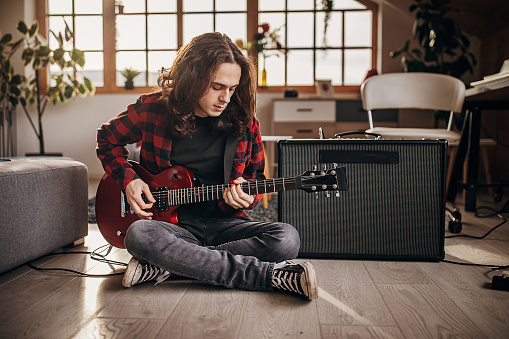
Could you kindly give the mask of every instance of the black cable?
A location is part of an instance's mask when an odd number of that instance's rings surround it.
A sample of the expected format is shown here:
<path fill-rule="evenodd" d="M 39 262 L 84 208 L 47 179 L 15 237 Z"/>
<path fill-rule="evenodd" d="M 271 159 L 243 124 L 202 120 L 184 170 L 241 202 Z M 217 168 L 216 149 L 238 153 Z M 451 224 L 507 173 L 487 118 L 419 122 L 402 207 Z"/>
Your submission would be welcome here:
<path fill-rule="evenodd" d="M 490 217 L 497 216 L 503 221 L 495 226 L 482 236 L 475 236 L 462 234 L 460 235 L 452 235 L 444 237 L 446 238 L 454 238 L 461 237 L 477 239 L 483 239 L 495 230 L 507 222 L 507 219 L 500 214 L 509 212 L 509 199 L 504 206 L 499 210 L 497 210 L 487 206 L 479 206 L 475 211 L 474 215 L 478 218 L 486 218 Z M 478 211 L 485 209 L 493 212 L 494 213 L 484 215 L 480 215 Z"/>
<path fill-rule="evenodd" d="M 483 239 L 498 228 L 507 222 L 507 219 L 500 214 L 509 212 L 509 199 L 503 207 L 499 210 L 486 206 L 480 206 L 476 209 L 474 213 L 475 217 L 480 218 L 486 218 L 496 216 L 503 220 L 498 224 L 489 230 L 488 232 L 481 236 L 463 235 L 454 235 L 444 237 L 446 238 L 454 238 L 461 237 L 477 239 Z M 460 265 L 473 266 L 490 267 L 494 270 L 509 268 L 509 265 L 502 266 L 498 265 L 480 264 L 472 263 L 464 263 L 447 260 L 443 259 L 442 262 Z M 484 209 L 494 212 L 490 214 L 480 215 L 479 211 L 483 210 Z"/>
<path fill-rule="evenodd" d="M 89 254 L 92 259 L 101 262 L 113 265 L 127 266 L 127 264 L 121 262 L 110 260 L 105 258 L 111 250 L 111 245 L 106 245 L 101 246 L 92 252 L 84 251 L 63 252 L 57 253 L 50 253 L 43 256 L 43 257 L 48 256 L 58 255 L 65 254 Z M 108 277 L 112 276 L 123 275 L 124 272 L 117 273 L 103 274 L 90 274 L 78 271 L 65 268 L 47 268 L 37 267 L 30 262 L 26 263 L 30 268 L 41 271 L 62 271 L 74 273 L 80 275 L 84 277 Z M 99 253 L 103 248 L 109 246 L 105 255 Z"/>

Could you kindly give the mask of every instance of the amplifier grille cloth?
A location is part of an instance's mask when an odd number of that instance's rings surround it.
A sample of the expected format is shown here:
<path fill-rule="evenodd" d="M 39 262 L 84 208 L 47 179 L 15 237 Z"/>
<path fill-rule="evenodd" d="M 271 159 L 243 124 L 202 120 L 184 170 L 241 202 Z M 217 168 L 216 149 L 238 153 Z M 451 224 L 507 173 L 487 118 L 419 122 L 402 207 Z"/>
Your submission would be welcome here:
<path fill-rule="evenodd" d="M 294 225 L 301 235 L 301 256 L 370 257 L 376 258 L 399 257 L 439 259 L 443 257 L 445 213 L 445 190 L 444 177 L 445 145 L 441 143 L 384 143 L 377 141 L 371 143 L 353 142 L 311 142 L 305 143 L 279 142 L 279 175 L 283 177 L 298 175 L 315 165 L 331 167 L 332 163 L 319 163 L 320 151 L 333 150 L 398 152 L 400 163 L 342 163 L 338 158 L 337 163 L 345 166 L 350 191 L 342 192 L 340 198 L 335 198 L 335 192 L 331 192 L 331 198 L 326 198 L 324 193 L 319 193 L 318 200 L 314 195 L 298 190 L 279 193 L 279 220 Z"/>

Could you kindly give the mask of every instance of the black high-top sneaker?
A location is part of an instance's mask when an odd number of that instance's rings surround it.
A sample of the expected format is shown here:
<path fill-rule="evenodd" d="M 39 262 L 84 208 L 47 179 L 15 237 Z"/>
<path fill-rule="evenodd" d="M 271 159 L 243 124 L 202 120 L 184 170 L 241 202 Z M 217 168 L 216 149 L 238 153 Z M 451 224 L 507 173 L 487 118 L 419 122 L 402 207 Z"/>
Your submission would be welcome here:
<path fill-rule="evenodd" d="M 139 262 L 136 258 L 132 257 L 129 262 L 125 273 L 123 277 L 122 284 L 123 286 L 128 288 L 141 283 L 152 280 L 156 280 L 156 284 L 157 284 L 165 280 L 170 276 L 170 272 L 156 266 L 148 264 L 143 264 Z"/>
<path fill-rule="evenodd" d="M 273 288 L 288 291 L 299 295 L 310 300 L 318 299 L 318 287 L 314 268 L 310 262 L 298 263 L 299 264 L 291 262 L 275 266 L 272 278 L 272 284 Z"/>

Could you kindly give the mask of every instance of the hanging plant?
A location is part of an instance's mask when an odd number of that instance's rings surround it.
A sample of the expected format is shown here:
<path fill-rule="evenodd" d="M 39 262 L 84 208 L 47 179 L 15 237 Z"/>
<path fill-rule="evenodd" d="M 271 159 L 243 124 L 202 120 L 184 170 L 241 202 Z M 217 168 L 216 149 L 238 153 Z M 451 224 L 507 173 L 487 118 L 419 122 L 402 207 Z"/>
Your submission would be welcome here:
<path fill-rule="evenodd" d="M 327 47 L 327 36 L 328 24 L 330 20 L 332 12 L 333 6 L 333 0 L 322 0 L 322 9 L 325 13 L 324 20 L 323 43 L 323 47 Z"/>

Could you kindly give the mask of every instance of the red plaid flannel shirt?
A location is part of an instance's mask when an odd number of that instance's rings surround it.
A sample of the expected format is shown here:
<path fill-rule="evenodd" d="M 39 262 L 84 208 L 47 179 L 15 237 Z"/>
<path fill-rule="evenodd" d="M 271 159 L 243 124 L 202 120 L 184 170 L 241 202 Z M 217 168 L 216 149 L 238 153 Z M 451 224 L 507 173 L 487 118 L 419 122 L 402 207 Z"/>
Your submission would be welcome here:
<path fill-rule="evenodd" d="M 98 128 L 96 153 L 107 173 L 117 180 L 122 190 L 132 181 L 139 178 L 127 160 L 128 151 L 124 145 L 141 142 L 140 164 L 151 173 L 160 173 L 171 166 L 170 157 L 172 142 L 171 136 L 164 124 L 164 117 L 162 113 L 165 108 L 158 100 L 162 96 L 160 92 L 141 95 L 134 104 L 130 104 L 126 110 Z M 242 177 L 247 180 L 264 180 L 264 154 L 260 131 L 259 121 L 254 118 L 245 135 L 239 140 L 229 181 L 231 184 L 237 177 Z M 217 203 L 226 216 L 235 217 L 248 217 L 242 210 L 236 210 L 226 204 L 223 199 Z M 261 195 L 255 195 L 255 201 L 246 209 L 252 209 L 261 199 Z"/>

